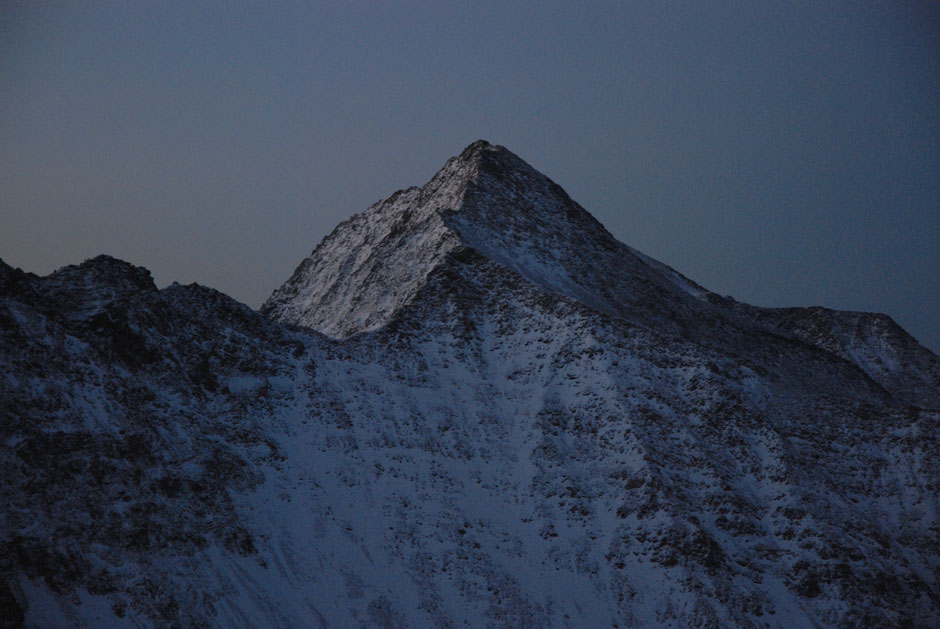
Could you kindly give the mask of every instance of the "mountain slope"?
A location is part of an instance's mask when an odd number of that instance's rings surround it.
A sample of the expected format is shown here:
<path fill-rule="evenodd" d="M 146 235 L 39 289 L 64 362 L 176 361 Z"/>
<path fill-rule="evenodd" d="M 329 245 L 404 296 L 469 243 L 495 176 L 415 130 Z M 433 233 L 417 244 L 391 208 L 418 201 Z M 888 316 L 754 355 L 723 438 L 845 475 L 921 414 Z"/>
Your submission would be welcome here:
<path fill-rule="evenodd" d="M 638 626 L 936 626 L 940 619 L 937 505 L 940 471 L 938 388 L 929 378 L 936 358 L 900 332 L 876 324 L 853 345 L 849 322 L 851 314 L 820 311 L 811 326 L 804 313 L 757 309 L 717 296 L 616 241 L 556 186 L 504 149 L 477 142 L 447 164 L 427 186 L 403 191 L 338 227 L 265 306 L 263 316 L 208 288 L 176 285 L 157 291 L 145 270 L 103 256 L 40 279 L 0 264 L 0 356 L 8 367 L 0 385 L 0 466 L 4 507 L 0 524 L 0 615 L 34 626 L 458 626 L 529 627 Z M 892 369 L 865 371 L 873 361 L 868 349 Z"/>
<path fill-rule="evenodd" d="M 563 295 L 614 318 L 687 339 L 771 369 L 794 350 L 792 340 L 823 350 L 840 380 L 873 380 L 898 402 L 940 408 L 940 360 L 885 317 L 864 315 L 869 324 L 863 334 L 851 333 L 841 321 L 859 314 L 816 309 L 764 309 L 741 304 L 708 291 L 669 267 L 620 243 L 556 184 L 506 149 L 478 140 L 448 162 L 425 186 L 401 191 L 338 226 L 263 305 L 261 311 L 277 321 L 313 328 L 337 338 L 381 327 L 414 298 L 431 272 L 449 257 L 468 248 L 520 275 L 522 280 L 553 295 Z M 848 374 L 841 361 L 856 367 L 858 373 Z"/>

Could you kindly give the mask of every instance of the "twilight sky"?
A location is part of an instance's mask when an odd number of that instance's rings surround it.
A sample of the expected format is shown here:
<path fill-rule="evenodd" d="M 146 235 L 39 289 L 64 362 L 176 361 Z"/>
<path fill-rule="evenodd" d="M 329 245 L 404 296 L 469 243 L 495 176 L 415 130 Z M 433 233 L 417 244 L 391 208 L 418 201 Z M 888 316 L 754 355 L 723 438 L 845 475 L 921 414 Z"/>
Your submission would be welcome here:
<path fill-rule="evenodd" d="M 934 2 L 760 2 L 465 3 L 5 2 L 0 9 L 0 258 L 40 275 L 104 252 L 150 268 L 160 287 L 173 281 L 208 284 L 256 308 L 337 223 L 400 188 L 422 184 L 449 158 L 478 137 L 504 145 L 559 183 L 622 241 L 670 265 L 712 290 L 761 306 L 810 305 L 888 313 L 932 350 L 940 352 L 940 3 Z"/>

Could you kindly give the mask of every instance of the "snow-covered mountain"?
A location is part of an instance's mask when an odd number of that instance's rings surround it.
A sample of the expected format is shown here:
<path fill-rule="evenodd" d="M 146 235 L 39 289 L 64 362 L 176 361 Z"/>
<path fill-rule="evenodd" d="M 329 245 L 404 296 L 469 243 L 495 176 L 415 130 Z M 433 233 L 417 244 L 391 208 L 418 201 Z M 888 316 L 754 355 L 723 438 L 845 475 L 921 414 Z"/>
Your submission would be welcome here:
<path fill-rule="evenodd" d="M 0 382 L 0 465 L 4 508 L 0 513 L 0 626 L 155 626 L 364 627 L 937 626 L 940 622 L 940 445 L 940 360 L 883 315 L 814 309 L 761 309 L 717 295 L 618 241 L 561 189 L 507 150 L 481 141 L 470 145 L 423 186 L 397 192 L 337 227 L 257 313 L 208 288 L 174 285 L 158 291 L 146 270 L 103 256 L 40 278 L 0 264 L 0 348 L 6 372 Z"/>

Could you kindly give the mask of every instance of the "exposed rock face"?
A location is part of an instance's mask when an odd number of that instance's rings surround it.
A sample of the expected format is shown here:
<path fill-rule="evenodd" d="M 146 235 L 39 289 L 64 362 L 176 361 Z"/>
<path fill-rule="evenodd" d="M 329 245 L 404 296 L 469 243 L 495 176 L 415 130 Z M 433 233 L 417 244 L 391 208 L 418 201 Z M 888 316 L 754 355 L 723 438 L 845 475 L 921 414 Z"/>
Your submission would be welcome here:
<path fill-rule="evenodd" d="M 131 625 L 380 626 L 936 626 L 940 621 L 940 528 L 936 521 L 940 478 L 940 361 L 885 316 L 814 309 L 760 309 L 720 297 L 619 242 L 556 185 L 505 149 L 477 141 L 452 160 L 425 186 L 396 193 L 336 228 L 257 313 L 208 288 L 176 285 L 157 291 L 146 271 L 104 256 L 41 278 L 0 265 L 0 352 L 6 372 L 0 380 L 0 499 L 0 613 L 11 626 Z"/>

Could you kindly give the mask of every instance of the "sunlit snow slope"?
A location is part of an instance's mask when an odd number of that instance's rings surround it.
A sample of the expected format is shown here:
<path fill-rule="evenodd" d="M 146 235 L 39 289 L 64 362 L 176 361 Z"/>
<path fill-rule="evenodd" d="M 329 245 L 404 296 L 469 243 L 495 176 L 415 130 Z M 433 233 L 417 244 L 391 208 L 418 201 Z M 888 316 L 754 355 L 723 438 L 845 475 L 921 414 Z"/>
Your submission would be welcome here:
<path fill-rule="evenodd" d="M 940 470 L 940 361 L 885 316 L 814 309 L 766 310 L 722 298 L 619 242 L 557 186 L 504 148 L 477 141 L 452 160 L 425 186 L 398 192 L 336 228 L 258 313 L 199 285 L 156 289 L 147 271 L 104 256 L 41 278 L 0 265 L 2 519 L 0 523 L 0 615 L 10 626 L 505 627 L 659 627 L 936 626 L 940 621 L 940 530 L 936 521 Z"/>

